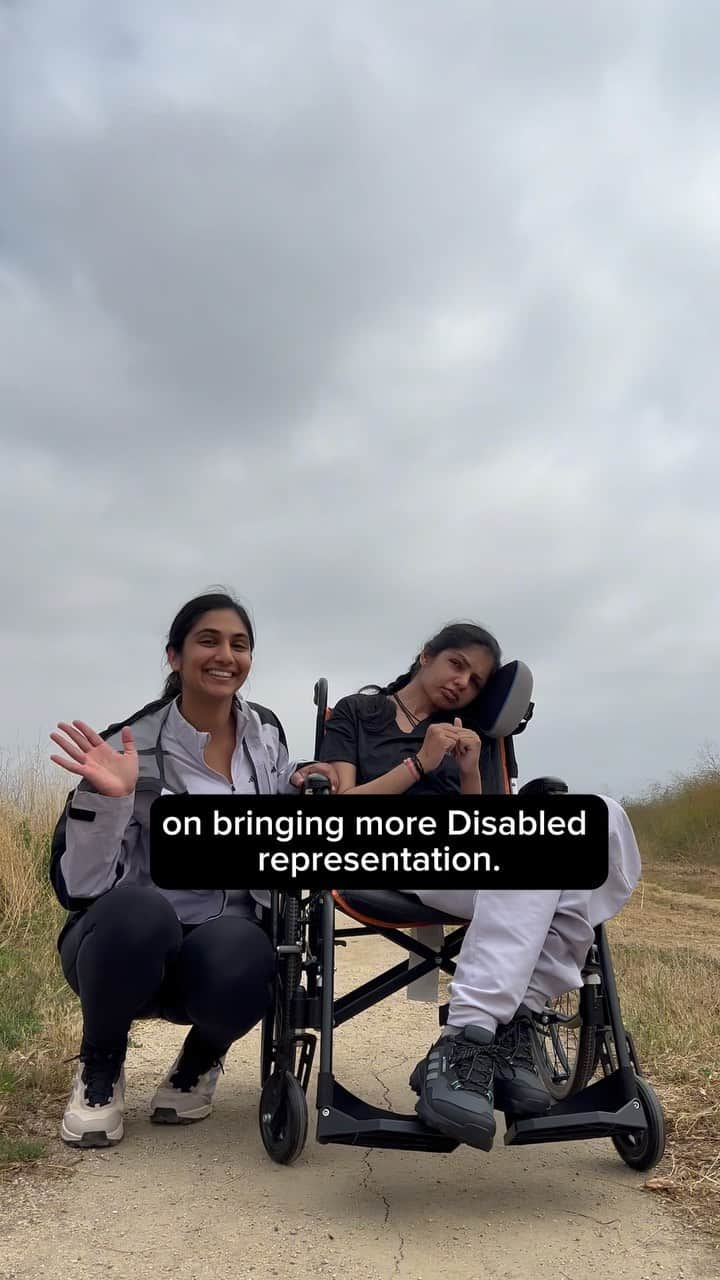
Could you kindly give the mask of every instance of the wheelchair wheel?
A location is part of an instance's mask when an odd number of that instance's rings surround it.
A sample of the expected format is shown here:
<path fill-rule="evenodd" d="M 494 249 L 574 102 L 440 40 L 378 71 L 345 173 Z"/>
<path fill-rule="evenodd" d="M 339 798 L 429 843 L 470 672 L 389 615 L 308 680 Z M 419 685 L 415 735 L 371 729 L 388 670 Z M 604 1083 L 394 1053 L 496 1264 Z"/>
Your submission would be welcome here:
<path fill-rule="evenodd" d="M 559 1101 L 584 1088 L 594 1075 L 599 1059 L 599 1048 L 596 1029 L 590 1022 L 588 1015 L 592 998 L 592 988 L 584 987 L 567 993 L 547 1005 L 544 1012 L 534 1016 L 539 1074 L 552 1098 Z"/>
<path fill-rule="evenodd" d="M 306 1143 L 308 1124 L 308 1111 L 305 1093 L 297 1079 L 290 1071 L 272 1073 L 266 1081 L 262 1090 L 259 1110 L 260 1130 L 263 1143 L 271 1159 L 280 1164 L 290 1164 L 300 1155 Z"/>
<path fill-rule="evenodd" d="M 647 1121 L 647 1129 L 636 1134 L 612 1135 L 613 1144 L 623 1160 L 628 1166 L 638 1171 L 646 1171 L 658 1164 L 664 1154 L 665 1144 L 665 1122 L 662 1107 L 651 1085 L 643 1077 L 636 1077 L 637 1092 Z"/>
<path fill-rule="evenodd" d="M 269 1078 L 276 1062 L 276 1056 L 278 1049 L 282 1068 L 294 1072 L 295 1062 L 295 1048 L 288 1035 L 291 1031 L 291 1011 L 292 997 L 301 976 L 302 964 L 299 955 L 289 952 L 279 958 L 273 989 L 271 1005 L 262 1021 L 261 1048 L 261 1084 L 264 1085 Z M 282 902 L 279 940 L 282 946 L 292 947 L 300 941 L 300 904 L 294 896 L 288 895 Z"/>
<path fill-rule="evenodd" d="M 271 1007 L 263 1020 L 261 1028 L 261 1085 L 265 1084 L 271 1073 L 273 1065 L 273 1045 L 276 1022 L 276 1015 L 275 1008 Z"/>

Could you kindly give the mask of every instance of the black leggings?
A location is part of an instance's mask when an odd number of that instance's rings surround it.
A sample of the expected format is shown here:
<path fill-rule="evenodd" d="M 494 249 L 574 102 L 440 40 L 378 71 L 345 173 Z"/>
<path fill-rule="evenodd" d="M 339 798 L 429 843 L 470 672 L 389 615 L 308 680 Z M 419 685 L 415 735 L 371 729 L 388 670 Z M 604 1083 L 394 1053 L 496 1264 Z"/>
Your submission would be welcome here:
<path fill-rule="evenodd" d="M 222 916 L 194 927 L 182 926 L 168 900 L 154 886 L 120 885 L 97 900 L 68 931 L 60 943 L 61 964 L 67 980 L 82 1002 L 85 1042 L 100 1050 L 124 1044 L 134 1018 L 154 1016 L 193 1026 L 220 1054 L 261 1020 L 270 1004 L 275 962 L 272 944 L 258 922 L 235 916 Z"/>

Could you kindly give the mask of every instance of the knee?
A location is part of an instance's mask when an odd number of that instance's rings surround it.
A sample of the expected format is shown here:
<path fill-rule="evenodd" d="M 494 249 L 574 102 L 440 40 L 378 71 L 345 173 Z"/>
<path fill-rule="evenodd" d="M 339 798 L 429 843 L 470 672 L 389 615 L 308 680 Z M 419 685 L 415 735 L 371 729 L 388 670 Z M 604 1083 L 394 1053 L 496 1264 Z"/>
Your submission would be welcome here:
<path fill-rule="evenodd" d="M 259 989 L 269 988 L 275 972 L 275 953 L 269 938 L 260 926 L 250 921 L 223 917 L 199 927 L 185 942 L 182 956 L 197 976 L 202 975 L 202 982 L 206 990 L 212 989 L 218 992 L 246 992 L 248 988 Z"/>
<path fill-rule="evenodd" d="M 270 982 L 274 975 L 276 962 L 275 951 L 267 935 L 258 924 L 246 921 L 238 922 L 227 919 L 218 923 L 225 925 L 226 945 L 223 949 L 225 958 L 224 967 L 233 981 L 247 982 L 250 977 L 254 984 L 260 985 Z M 243 926 L 239 931 L 233 927 L 236 923 Z"/>
<path fill-rule="evenodd" d="M 165 949 L 179 947 L 182 940 L 182 927 L 169 901 L 156 887 L 150 885 L 120 884 L 93 903 L 87 914 L 87 923 L 95 933 L 121 947 L 145 947 L 151 942 Z"/>

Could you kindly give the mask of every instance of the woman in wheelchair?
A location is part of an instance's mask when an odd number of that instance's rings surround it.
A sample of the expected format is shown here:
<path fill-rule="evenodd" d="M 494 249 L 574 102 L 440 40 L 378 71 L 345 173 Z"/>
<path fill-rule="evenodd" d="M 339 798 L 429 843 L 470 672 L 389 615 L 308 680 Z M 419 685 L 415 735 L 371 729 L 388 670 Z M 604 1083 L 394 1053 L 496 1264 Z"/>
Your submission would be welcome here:
<path fill-rule="evenodd" d="M 210 1114 L 215 1086 L 228 1048 L 261 1020 L 270 1002 L 275 963 L 272 945 L 260 925 L 249 892 L 159 890 L 149 876 L 149 817 L 152 800 L 167 792 L 275 794 L 302 787 L 306 773 L 326 765 L 298 767 L 289 760 L 283 728 L 273 712 L 238 696 L 252 666 L 254 631 L 244 606 L 222 592 L 190 600 L 178 613 L 170 629 L 166 652 L 171 669 L 162 697 L 100 735 L 84 722 L 60 723 L 51 738 L 62 751 L 51 760 L 81 779 L 55 829 L 50 874 L 57 897 L 70 914 L 58 941 L 63 972 L 82 1003 L 83 1031 L 77 1071 L 61 1128 L 62 1139 L 74 1146 L 105 1146 L 123 1137 L 124 1065 L 130 1026 L 137 1017 L 156 1016 L 191 1027 L 180 1052 L 151 1101 L 151 1119 L 160 1123 L 188 1123 Z M 333 790 L 337 779 L 331 768 L 328 775 Z"/>
<path fill-rule="evenodd" d="M 627 816 L 617 802 L 605 797 L 610 817 L 610 875 L 597 891 L 417 891 L 416 896 L 425 904 L 468 922 L 452 983 L 447 1023 L 440 1037 L 412 1073 L 409 1084 L 419 1096 L 415 1110 L 425 1124 L 470 1145 L 489 1151 L 495 1134 L 494 1107 L 518 1119 L 544 1113 L 553 1102 L 538 1074 L 533 1051 L 532 1022 L 548 1001 L 582 985 L 581 971 L 597 924 L 617 913 L 631 895 L 640 873 L 639 851 Z M 478 710 L 501 664 L 501 651 L 493 635 L 472 623 L 450 624 L 428 641 L 407 672 L 387 685 L 340 699 L 330 714 L 320 755 L 338 770 L 339 794 L 416 795 L 449 791 L 469 795 L 482 793 L 483 740 L 471 725 L 483 723 Z"/>

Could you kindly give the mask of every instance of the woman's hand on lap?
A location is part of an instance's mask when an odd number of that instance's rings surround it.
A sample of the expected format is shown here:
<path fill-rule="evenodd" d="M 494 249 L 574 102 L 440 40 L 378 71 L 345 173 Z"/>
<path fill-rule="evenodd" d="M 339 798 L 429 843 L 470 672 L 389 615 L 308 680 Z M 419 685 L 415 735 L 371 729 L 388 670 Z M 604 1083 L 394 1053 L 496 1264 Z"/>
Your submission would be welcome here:
<path fill-rule="evenodd" d="M 65 736 L 55 733 L 50 733 L 50 737 L 66 755 L 51 755 L 51 760 L 68 771 L 82 776 L 100 794 L 117 798 L 131 794 L 135 787 L 139 772 L 138 757 L 131 731 L 127 726 L 121 729 L 122 752 L 117 751 L 106 743 L 90 726 L 79 720 L 75 720 L 70 724 L 60 721 L 57 726 Z"/>

